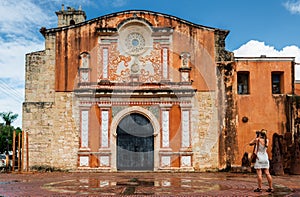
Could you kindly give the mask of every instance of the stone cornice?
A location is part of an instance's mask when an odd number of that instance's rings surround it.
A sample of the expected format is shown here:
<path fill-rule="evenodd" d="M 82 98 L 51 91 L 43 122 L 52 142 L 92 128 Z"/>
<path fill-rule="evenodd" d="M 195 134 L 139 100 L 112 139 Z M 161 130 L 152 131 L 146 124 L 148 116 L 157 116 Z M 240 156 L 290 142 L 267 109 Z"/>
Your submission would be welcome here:
<path fill-rule="evenodd" d="M 62 30 L 74 28 L 79 27 L 96 22 L 100 20 L 101 20 L 122 15 L 126 15 L 130 14 L 134 15 L 132 17 L 139 14 L 144 15 L 151 15 L 160 16 L 177 21 L 178 21 L 184 24 L 192 26 L 196 28 L 203 29 L 210 31 L 219 31 L 223 32 L 227 35 L 229 32 L 229 30 L 224 30 L 216 28 L 205 26 L 190 22 L 186 20 L 170 15 L 152 11 L 142 10 L 128 10 L 119 12 L 109 14 L 92 19 L 73 25 L 61 27 L 47 29 L 43 26 L 40 31 L 43 35 L 44 36 L 47 34 L 62 31 Z"/>

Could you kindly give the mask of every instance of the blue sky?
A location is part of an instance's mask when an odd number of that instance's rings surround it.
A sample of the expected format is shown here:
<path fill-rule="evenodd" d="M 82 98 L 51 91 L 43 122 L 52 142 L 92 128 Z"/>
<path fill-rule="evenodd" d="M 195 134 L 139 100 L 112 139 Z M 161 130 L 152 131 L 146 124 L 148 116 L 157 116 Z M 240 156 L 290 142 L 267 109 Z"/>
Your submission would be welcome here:
<path fill-rule="evenodd" d="M 277 50 L 289 45 L 300 45 L 299 33 L 300 29 L 300 3 L 298 2 L 298 13 L 293 14 L 287 7 L 288 3 L 296 2 L 298 1 L 277 0 L 253 0 L 249 1 L 233 0 L 223 1 L 225 0 L 211 0 L 207 1 L 201 0 L 188 0 L 184 1 L 174 0 L 161 0 L 157 1 L 143 0 L 122 0 L 116 1 L 106 0 L 95 4 L 83 5 L 83 9 L 87 11 L 88 18 L 94 18 L 98 16 L 118 11 L 130 9 L 146 9 L 176 16 L 194 23 L 212 27 L 230 30 L 230 33 L 227 39 L 227 48 L 230 50 L 235 50 L 243 44 L 252 39 L 265 42 L 266 44 L 274 46 Z M 114 6 L 108 6 L 109 2 L 115 2 Z M 80 5 L 76 2 L 75 7 Z"/>
<path fill-rule="evenodd" d="M 56 27 L 57 23 L 57 18 L 55 12 L 61 9 L 61 5 L 79 8 L 80 5 L 87 15 L 87 20 L 111 13 L 127 10 L 149 10 L 175 16 L 188 21 L 201 25 L 228 30 L 231 31 L 226 40 L 226 46 L 227 50 L 233 51 L 236 56 L 259 56 L 263 54 L 269 56 L 281 56 L 296 57 L 296 62 L 300 62 L 300 0 L 253 0 L 249 1 L 235 0 L 211 0 L 207 1 L 201 0 L 187 0 L 183 1 L 175 0 L 0 0 L 0 103 L 0 112 L 6 112 L 11 111 L 19 114 L 19 118 L 12 125 L 21 127 L 22 117 L 22 102 L 24 101 L 25 61 L 25 54 L 30 52 L 44 50 L 44 37 L 39 33 L 39 29 L 44 26 L 48 28 Z M 296 72 L 296 78 L 300 80 L 300 68 Z"/>

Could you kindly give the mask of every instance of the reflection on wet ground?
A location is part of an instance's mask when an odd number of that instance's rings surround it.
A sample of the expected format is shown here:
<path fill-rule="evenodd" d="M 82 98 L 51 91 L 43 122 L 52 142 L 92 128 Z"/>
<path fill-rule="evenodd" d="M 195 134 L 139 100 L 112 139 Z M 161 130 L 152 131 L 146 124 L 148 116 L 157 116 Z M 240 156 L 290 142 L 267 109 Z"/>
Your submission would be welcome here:
<path fill-rule="evenodd" d="M 180 193 L 200 193 L 212 190 L 220 190 L 225 189 L 228 187 L 217 184 L 210 183 L 204 180 L 193 180 L 177 178 L 158 179 L 136 178 L 126 179 L 124 178 L 117 181 L 106 180 L 100 179 L 84 179 L 79 179 L 56 182 L 50 183 L 43 186 L 44 189 L 61 193 L 91 194 L 97 194 L 101 193 L 101 195 L 152 195 L 159 194 L 161 195 L 174 194 L 174 188 L 180 188 Z"/>
<path fill-rule="evenodd" d="M 0 177 L 0 196 L 35 196 L 41 194 L 45 196 L 116 196 L 125 195 L 148 196 L 293 196 L 294 191 L 288 188 L 286 184 L 294 188 L 298 188 L 297 183 L 299 181 L 298 177 L 274 177 L 274 193 L 270 194 L 265 191 L 268 187 L 266 181 L 264 181 L 262 193 L 258 193 L 252 192 L 257 186 L 256 174 L 213 173 L 134 173 L 120 172 L 121 173 L 43 173 L 25 174 L 16 175 L 2 174 Z"/>
<path fill-rule="evenodd" d="M 106 195 L 168 195 L 180 194 L 193 195 L 210 192 L 214 193 L 219 192 L 238 187 L 235 185 L 230 185 L 226 184 L 226 180 L 219 180 L 209 181 L 209 179 L 202 179 L 174 178 L 176 177 L 168 178 L 138 178 L 134 177 L 129 179 L 127 178 L 121 178 L 117 181 L 107 180 L 100 178 L 86 178 L 62 181 L 50 183 L 43 186 L 43 189 L 59 193 L 64 193 L 80 195 L 93 195 L 97 194 Z M 267 195 L 270 196 L 285 196 L 291 193 L 291 190 L 283 186 L 277 185 L 275 188 L 275 193 Z M 242 183 L 240 188 L 247 189 Z M 253 192 L 252 188 L 249 190 Z"/>

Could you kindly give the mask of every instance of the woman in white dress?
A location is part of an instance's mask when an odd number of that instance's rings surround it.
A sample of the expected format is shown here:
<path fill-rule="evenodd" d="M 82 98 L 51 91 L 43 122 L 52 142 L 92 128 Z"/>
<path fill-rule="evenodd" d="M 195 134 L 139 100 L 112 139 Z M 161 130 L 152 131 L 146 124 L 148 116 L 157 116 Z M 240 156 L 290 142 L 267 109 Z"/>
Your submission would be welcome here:
<path fill-rule="evenodd" d="M 258 184 L 258 188 L 253 191 L 256 192 L 261 192 L 262 190 L 262 173 L 264 172 L 266 175 L 268 181 L 269 187 L 267 190 L 267 192 L 272 192 L 273 190 L 272 182 L 272 178 L 269 171 L 269 160 L 267 152 L 267 149 L 269 142 L 268 138 L 267 140 L 266 130 L 262 129 L 258 134 L 258 136 L 250 142 L 250 145 L 256 145 L 255 151 L 257 155 L 257 157 L 256 161 L 254 165 L 254 169 L 256 169 Z"/>

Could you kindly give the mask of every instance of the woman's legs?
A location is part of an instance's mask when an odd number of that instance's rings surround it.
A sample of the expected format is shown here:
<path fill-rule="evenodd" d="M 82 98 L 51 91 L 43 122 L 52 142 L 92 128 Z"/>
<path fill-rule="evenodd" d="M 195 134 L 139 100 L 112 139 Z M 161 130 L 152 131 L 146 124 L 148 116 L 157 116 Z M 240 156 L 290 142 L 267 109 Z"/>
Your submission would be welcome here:
<path fill-rule="evenodd" d="M 261 189 L 262 187 L 262 170 L 260 169 L 256 169 L 257 177 L 258 184 L 258 188 Z"/>
<path fill-rule="evenodd" d="M 273 189 L 272 182 L 272 178 L 270 174 L 269 169 L 264 169 L 264 174 L 265 172 L 268 182 L 270 190 L 271 189 Z"/>

